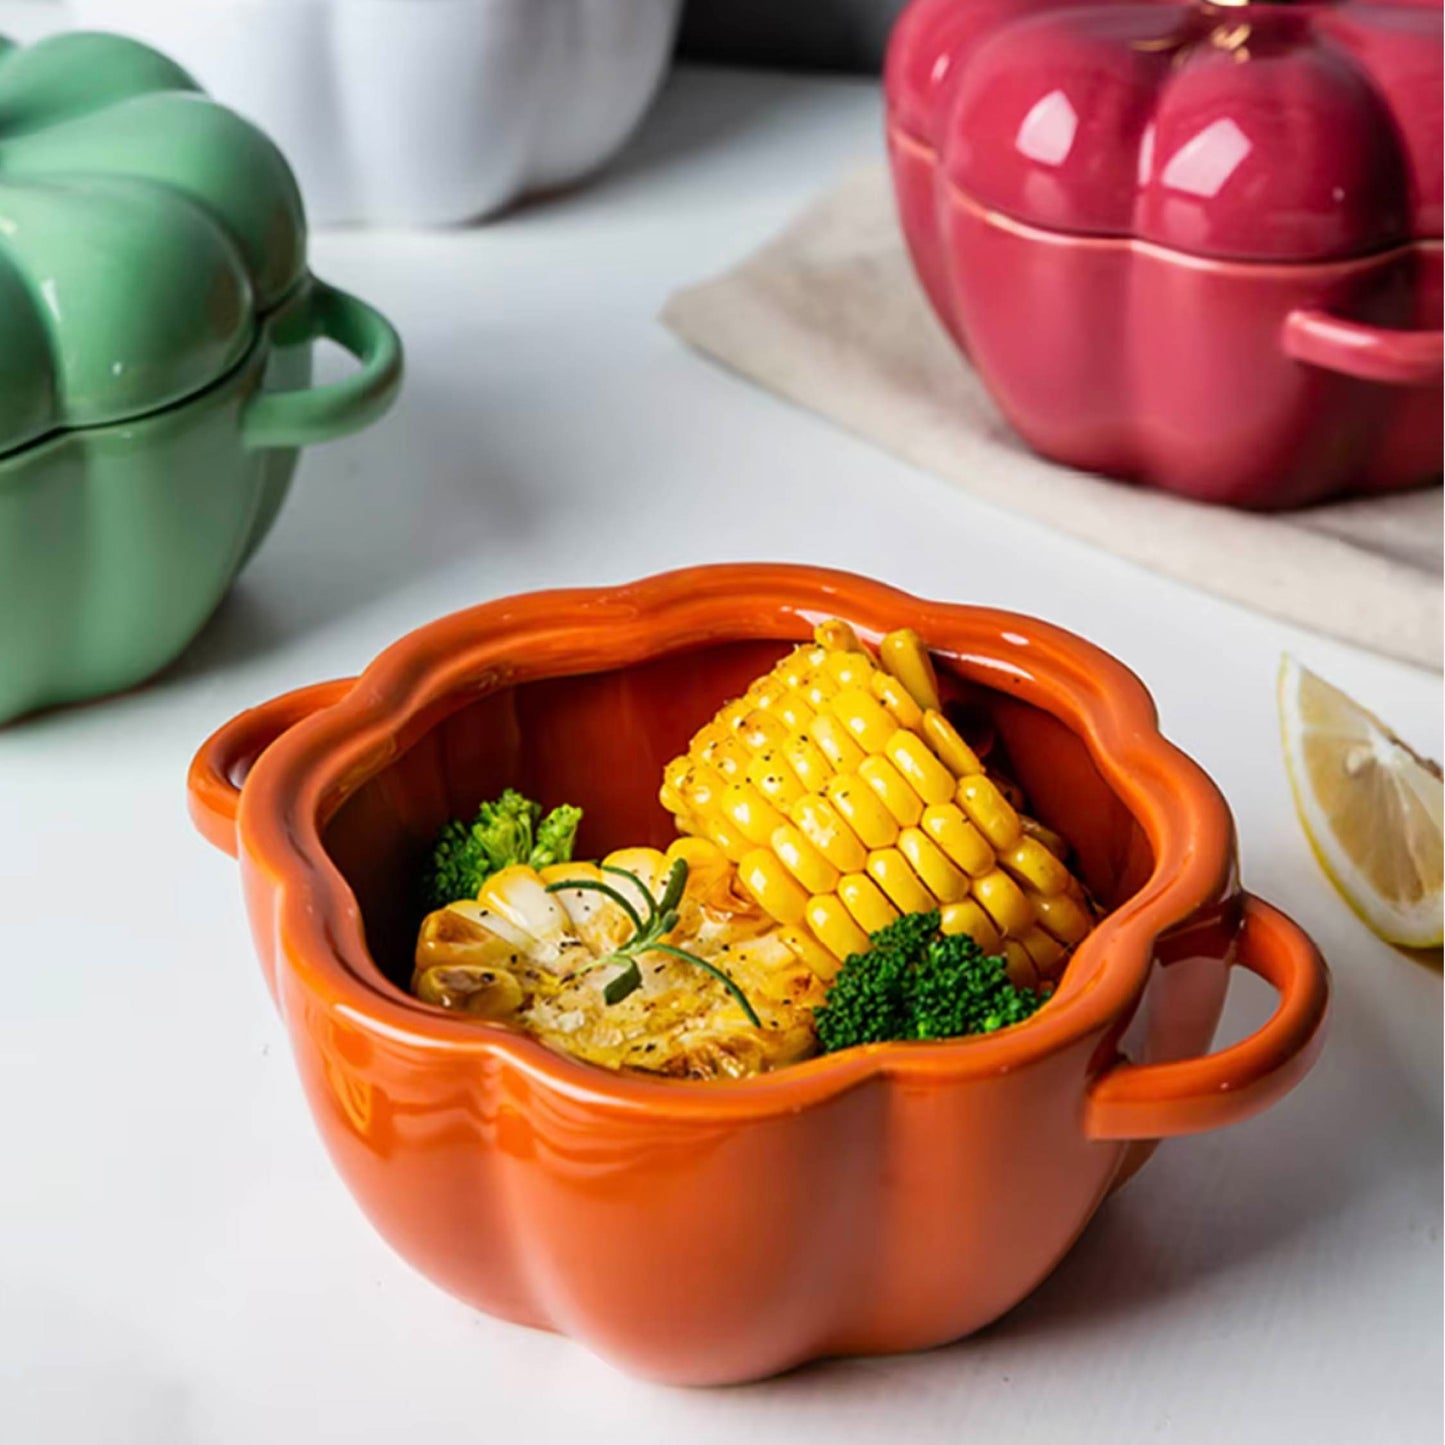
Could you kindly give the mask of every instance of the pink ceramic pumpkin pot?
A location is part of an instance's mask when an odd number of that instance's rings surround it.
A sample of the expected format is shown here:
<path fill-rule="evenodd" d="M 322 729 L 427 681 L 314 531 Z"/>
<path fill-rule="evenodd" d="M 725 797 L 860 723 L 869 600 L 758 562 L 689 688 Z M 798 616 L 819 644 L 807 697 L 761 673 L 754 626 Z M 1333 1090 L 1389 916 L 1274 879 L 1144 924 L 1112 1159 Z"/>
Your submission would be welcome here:
<path fill-rule="evenodd" d="M 1149 0 L 914 0 L 895 28 L 887 64 L 888 141 L 902 226 L 925 291 L 1012 424 L 1036 450 L 1062 461 L 1206 500 L 1262 509 L 1298 506 L 1345 493 L 1397 491 L 1438 478 L 1441 459 L 1442 12 L 1437 0 L 1343 0 L 1337 4 L 1180 4 Z"/>

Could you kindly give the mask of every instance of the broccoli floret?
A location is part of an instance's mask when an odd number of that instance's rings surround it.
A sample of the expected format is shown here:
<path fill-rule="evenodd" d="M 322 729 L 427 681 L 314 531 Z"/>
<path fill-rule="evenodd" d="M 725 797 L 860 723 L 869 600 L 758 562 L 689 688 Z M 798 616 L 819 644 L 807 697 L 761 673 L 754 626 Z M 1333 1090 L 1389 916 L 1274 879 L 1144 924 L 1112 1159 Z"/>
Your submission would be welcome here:
<path fill-rule="evenodd" d="M 428 911 L 465 897 L 474 897 L 484 876 L 485 861 L 481 846 L 473 834 L 472 826 L 457 820 L 445 824 L 436 838 L 422 882 L 423 902 Z"/>
<path fill-rule="evenodd" d="M 542 818 L 536 829 L 536 840 L 529 859 L 531 866 L 538 869 L 571 860 L 576 835 L 582 816 L 582 809 L 573 805 L 563 803 Z"/>
<path fill-rule="evenodd" d="M 1009 982 L 1004 959 L 988 955 L 967 935 L 943 935 L 938 911 L 904 915 L 872 935 L 870 950 L 849 956 L 831 983 L 825 1001 L 814 1017 L 824 1052 L 833 1052 L 860 1044 L 904 1040 L 944 1039 L 992 1031 L 1027 1019 L 1044 1003 L 1045 995 Z"/>
<path fill-rule="evenodd" d="M 829 1052 L 858 1043 L 883 1042 L 911 1037 L 912 1012 L 910 1004 L 912 961 L 920 955 L 939 926 L 939 914 L 935 912 L 903 915 L 871 936 L 872 947 L 867 953 L 850 956 L 832 982 L 823 1005 L 816 1012 L 815 1021 L 824 1050 Z"/>
<path fill-rule="evenodd" d="M 510 865 L 521 864 L 539 868 L 570 860 L 582 810 L 571 805 L 561 805 L 543 817 L 540 805 L 509 788 L 497 800 L 482 803 L 473 821 L 451 820 L 439 832 L 422 882 L 427 908 L 437 908 L 464 898 L 474 898 L 486 879 Z"/>

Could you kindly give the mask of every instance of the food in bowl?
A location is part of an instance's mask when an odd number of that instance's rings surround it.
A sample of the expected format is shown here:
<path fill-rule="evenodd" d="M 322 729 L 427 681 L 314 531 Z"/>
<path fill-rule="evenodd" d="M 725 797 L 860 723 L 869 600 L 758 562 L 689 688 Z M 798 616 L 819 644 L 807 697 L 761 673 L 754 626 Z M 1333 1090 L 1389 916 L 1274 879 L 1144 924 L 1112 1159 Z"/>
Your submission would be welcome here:
<path fill-rule="evenodd" d="M 1022 1023 L 1044 1003 L 1069 953 L 1091 928 L 1093 906 L 1064 861 L 1064 841 L 1020 811 L 944 711 L 930 657 L 915 632 L 901 629 L 883 638 L 875 661 L 847 624 L 835 618 L 719 711 L 664 772 L 660 797 L 683 835 L 667 848 L 625 847 L 596 864 L 570 860 L 582 810 L 565 804 L 548 813 L 513 789 L 481 805 L 473 822 L 446 824 L 435 843 L 423 888 L 433 907 L 421 925 L 410 988 L 421 1000 L 483 1021 L 515 1024 L 557 1050 L 605 1067 L 700 1080 L 744 1077 L 861 1043 L 957 1037 Z"/>
<path fill-rule="evenodd" d="M 206 837 L 237 859 L 262 974 L 279 1008 L 304 1098 L 335 1168 L 370 1222 L 406 1261 L 464 1303 L 505 1319 L 562 1332 L 618 1367 L 654 1380 L 693 1385 L 752 1381 L 816 1358 L 922 1349 L 974 1332 L 1028 1295 L 1070 1249 L 1108 1194 L 1149 1160 L 1158 1139 L 1219 1129 L 1268 1109 L 1304 1077 L 1324 1042 L 1328 973 L 1311 941 L 1276 909 L 1242 890 L 1231 814 L 1212 782 L 1161 736 L 1149 693 L 1118 660 L 1063 630 L 1017 613 L 920 599 L 864 578 L 811 567 L 751 563 L 692 568 L 628 584 L 499 597 L 398 638 L 359 678 L 316 683 L 252 707 L 219 726 L 191 764 L 190 811 Z M 677 836 L 655 782 L 704 720 L 830 615 L 843 618 L 868 642 L 907 626 L 928 639 L 945 704 L 995 776 L 1004 759 L 1037 817 L 1071 842 L 1073 867 L 1101 909 L 1046 1006 L 1025 1025 L 969 1039 L 843 1049 L 764 1075 L 703 1085 L 588 1066 L 511 1027 L 485 1024 L 424 1003 L 408 990 L 419 913 L 415 885 L 439 828 L 510 786 L 586 809 L 581 848 L 670 847 Z M 1256 974 L 1279 992 L 1276 1011 L 1252 1033 L 1213 1053 L 1209 1048 L 1235 968 Z"/>
<path fill-rule="evenodd" d="M 822 1001 L 821 979 L 784 943 L 777 925 L 737 887 L 736 871 L 719 849 L 704 840 L 682 839 L 665 853 L 642 847 L 614 851 L 599 863 L 559 863 L 540 870 L 513 864 L 486 881 L 475 900 L 459 900 L 427 916 L 419 937 L 412 989 L 422 1000 L 475 1017 L 516 1024 L 554 1049 L 604 1067 L 690 1079 L 741 1078 L 805 1058 L 817 1050 L 811 1007 Z"/>
<path fill-rule="evenodd" d="M 867 936 L 904 913 L 941 908 L 946 932 L 970 934 L 985 950 L 1003 952 L 1015 983 L 1056 979 L 1068 952 L 1090 928 L 1086 894 L 1060 858 L 1064 840 L 1016 810 L 1022 794 L 1007 779 L 991 777 L 981 757 L 947 718 L 929 653 L 913 629 L 897 629 L 882 637 L 875 662 L 848 624 L 835 619 L 818 626 L 813 647 L 798 647 L 693 737 L 687 756 L 669 764 L 660 798 L 684 832 L 710 836 L 738 866 L 744 886 L 806 948 L 821 948 L 839 961 L 864 948 Z"/>

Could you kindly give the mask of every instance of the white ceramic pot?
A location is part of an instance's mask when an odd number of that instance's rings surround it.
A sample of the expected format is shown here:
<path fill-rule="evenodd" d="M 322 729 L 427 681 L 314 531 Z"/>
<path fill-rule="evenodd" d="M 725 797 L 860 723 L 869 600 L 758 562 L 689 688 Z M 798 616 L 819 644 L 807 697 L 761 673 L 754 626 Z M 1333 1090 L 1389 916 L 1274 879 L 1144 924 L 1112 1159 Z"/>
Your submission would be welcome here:
<path fill-rule="evenodd" d="M 525 194 L 571 183 L 609 160 L 629 137 L 658 89 L 672 50 L 681 0 L 67 0 L 70 23 L 77 28 L 112 30 L 141 39 L 173 57 L 217 98 L 252 118 L 278 142 L 299 178 L 312 224 L 359 222 L 423 226 L 457 223 L 492 214 Z"/>

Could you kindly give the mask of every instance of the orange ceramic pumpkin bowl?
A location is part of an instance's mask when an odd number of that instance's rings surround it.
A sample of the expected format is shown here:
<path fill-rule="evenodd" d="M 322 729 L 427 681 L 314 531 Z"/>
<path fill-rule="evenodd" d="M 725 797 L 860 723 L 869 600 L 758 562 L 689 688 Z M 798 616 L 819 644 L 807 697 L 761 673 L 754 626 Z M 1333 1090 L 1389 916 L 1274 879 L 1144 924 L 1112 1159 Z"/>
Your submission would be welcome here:
<path fill-rule="evenodd" d="M 490 1314 L 567 1333 L 627 1371 L 674 1383 L 753 1380 L 821 1356 L 916 1350 L 969 1334 L 1016 1304 L 1054 1268 L 1110 1190 L 1144 1160 L 1153 1140 L 1233 1123 L 1273 1103 L 1307 1071 L 1321 1045 L 1328 975 L 1311 941 L 1280 913 L 1239 890 L 1231 815 L 1213 784 L 1159 734 L 1150 696 L 1122 664 L 1064 631 L 1017 615 L 917 599 L 860 577 L 798 566 L 733 565 L 684 570 L 620 588 L 545 592 L 481 605 L 418 630 L 382 654 L 358 680 L 309 687 L 239 716 L 203 745 L 189 775 L 192 815 L 209 840 L 239 857 L 254 938 L 324 1144 L 367 1216 L 403 1257 L 453 1295 Z M 827 616 L 846 618 L 865 640 L 910 625 L 934 648 L 945 689 L 986 711 L 1036 814 L 1072 839 L 1081 872 L 1110 911 L 1077 952 L 1053 1001 L 1026 1025 L 961 1042 L 871 1045 L 736 1083 L 696 1084 L 619 1076 L 561 1057 L 508 1027 L 458 1020 L 405 992 L 416 919 L 410 887 L 438 824 L 506 786 L 585 806 L 581 853 L 670 839 L 672 822 L 655 799 L 662 766 L 718 706 Z M 1276 1013 L 1251 1038 L 1209 1055 L 1232 964 L 1265 976 L 1281 993 Z"/>

